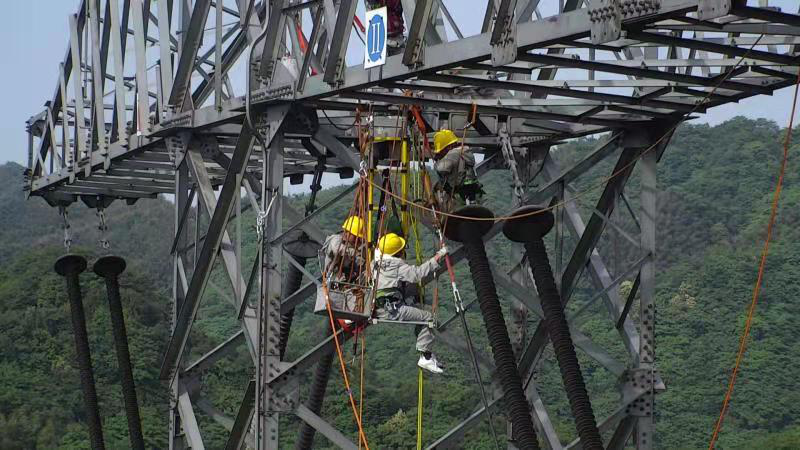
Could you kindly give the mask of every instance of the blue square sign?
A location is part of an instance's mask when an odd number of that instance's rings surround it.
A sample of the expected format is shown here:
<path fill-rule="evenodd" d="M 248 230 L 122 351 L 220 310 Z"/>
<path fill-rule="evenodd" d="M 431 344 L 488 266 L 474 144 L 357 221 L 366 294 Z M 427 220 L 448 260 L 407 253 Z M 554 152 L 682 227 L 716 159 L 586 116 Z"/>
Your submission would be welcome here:
<path fill-rule="evenodd" d="M 371 10 L 366 12 L 365 20 L 366 26 L 365 53 L 365 57 L 364 68 L 367 69 L 385 64 L 387 55 L 387 28 L 388 12 L 386 7 Z"/>

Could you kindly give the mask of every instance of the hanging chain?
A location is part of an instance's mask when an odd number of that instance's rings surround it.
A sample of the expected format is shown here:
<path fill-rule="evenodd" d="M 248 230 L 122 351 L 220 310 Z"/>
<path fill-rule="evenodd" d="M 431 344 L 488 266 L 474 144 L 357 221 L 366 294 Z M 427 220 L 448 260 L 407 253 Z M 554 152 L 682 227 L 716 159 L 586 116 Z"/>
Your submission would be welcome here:
<path fill-rule="evenodd" d="M 70 230 L 70 225 L 68 219 L 68 212 L 66 207 L 59 207 L 59 211 L 62 218 L 62 225 L 64 233 L 64 240 L 63 242 L 67 252 L 69 254 L 72 243 L 72 240 Z"/>
<path fill-rule="evenodd" d="M 100 207 L 97 210 L 97 215 L 99 219 L 99 223 L 98 228 L 100 232 L 100 238 L 99 242 L 101 247 L 105 250 L 108 250 L 110 247 L 110 243 L 107 237 L 107 232 L 108 228 L 104 208 Z"/>
<path fill-rule="evenodd" d="M 514 194 L 517 204 L 522 204 L 524 195 L 523 184 L 519 175 L 517 167 L 517 163 L 514 154 L 514 150 L 511 144 L 511 140 L 507 130 L 507 124 L 503 123 L 498 133 L 498 137 L 500 138 L 502 154 L 512 176 Z"/>

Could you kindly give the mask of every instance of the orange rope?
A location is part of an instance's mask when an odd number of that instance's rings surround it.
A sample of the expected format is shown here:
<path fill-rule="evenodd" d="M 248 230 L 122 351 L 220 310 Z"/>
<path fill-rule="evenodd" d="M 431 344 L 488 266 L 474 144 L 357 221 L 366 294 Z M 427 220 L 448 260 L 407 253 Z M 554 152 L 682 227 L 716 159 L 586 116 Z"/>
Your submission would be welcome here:
<path fill-rule="evenodd" d="M 365 379 L 364 375 L 365 357 L 365 351 L 366 339 L 363 328 L 359 333 L 361 337 L 360 379 L 359 386 L 359 417 L 363 424 L 364 395 L 365 385 L 364 387 Z M 360 442 L 359 447 L 360 449 Z"/>
<path fill-rule="evenodd" d="M 740 353 L 737 357 L 737 362 L 715 432 L 709 448 L 713 448 L 733 387 L 740 360 L 746 345 L 746 338 L 749 333 L 752 316 L 760 287 L 767 252 L 777 207 L 777 203 L 784 174 L 795 104 L 793 105 L 792 117 L 790 122 L 778 186 L 776 190 L 766 243 L 759 271 L 759 275 L 745 331 L 740 344 Z M 495 221 L 516 219 L 540 214 L 566 204 L 568 202 L 563 200 L 541 210 L 528 213 L 501 217 L 487 218 L 481 218 L 462 216 L 456 214 L 440 212 L 405 199 L 375 183 L 371 180 L 366 180 L 367 184 L 402 202 L 403 205 L 408 205 L 433 214 L 434 220 L 440 215 L 445 217 L 445 222 L 451 217 L 467 220 L 484 221 Z M 357 409 L 350 386 L 346 368 L 336 329 L 325 282 L 325 275 L 323 270 L 323 287 L 326 298 L 326 305 L 342 373 L 352 409 L 358 425 L 360 441 L 359 448 L 362 441 L 366 450 L 370 450 L 362 427 L 361 406 Z M 677 121 L 674 125 L 655 142 L 637 157 L 609 176 L 601 179 L 600 183 L 572 196 L 570 201 L 573 201 L 603 185 L 611 179 L 621 174 L 635 163 L 645 154 L 653 150 L 670 135 L 680 125 L 681 121 Z M 697 103 L 684 117 L 688 117 L 709 100 L 720 86 L 728 79 L 763 37 L 763 33 L 750 47 L 747 51 L 706 96 L 703 100 Z M 471 110 L 471 120 L 464 128 L 460 152 L 463 151 L 464 141 L 467 129 L 474 124 L 477 118 L 477 103 L 473 102 Z M 360 125 L 358 127 L 362 159 L 365 150 Z M 411 110 L 418 119 L 418 111 Z M 797 79 L 800 88 L 800 72 Z M 797 89 L 794 96 L 796 104 Z M 357 198 L 354 207 L 359 203 Z M 365 179 L 362 175 L 362 184 Z M 366 193 L 366 185 L 363 192 Z M 361 205 L 363 209 L 367 205 Z"/>
<path fill-rule="evenodd" d="M 362 441 L 365 449 L 369 450 L 369 448 L 365 434 L 363 430 L 361 418 L 355 402 L 349 381 L 343 355 L 334 321 L 333 313 L 331 308 L 328 289 L 327 288 L 324 271 L 323 274 L 322 286 L 326 301 L 326 308 L 328 313 L 330 325 L 334 339 L 338 358 L 345 386 L 351 407 L 358 426 L 359 438 L 359 446 Z"/>
<path fill-rule="evenodd" d="M 477 103 L 473 101 L 471 111 L 470 127 L 474 125 L 477 119 Z"/>
<path fill-rule="evenodd" d="M 709 445 L 709 450 L 714 449 L 717 440 L 730 402 L 741 363 L 744 357 L 761 288 L 774 225 L 776 219 L 785 171 L 787 165 L 793 125 L 798 95 L 800 88 L 800 69 L 798 69 L 797 81 L 795 88 L 794 97 L 783 149 L 783 157 L 780 167 L 778 181 L 774 192 L 769 221 L 767 226 L 766 237 L 761 254 L 757 277 L 743 332 L 739 342 L 739 346 L 734 367 L 728 385 L 718 419 L 717 419 Z"/>

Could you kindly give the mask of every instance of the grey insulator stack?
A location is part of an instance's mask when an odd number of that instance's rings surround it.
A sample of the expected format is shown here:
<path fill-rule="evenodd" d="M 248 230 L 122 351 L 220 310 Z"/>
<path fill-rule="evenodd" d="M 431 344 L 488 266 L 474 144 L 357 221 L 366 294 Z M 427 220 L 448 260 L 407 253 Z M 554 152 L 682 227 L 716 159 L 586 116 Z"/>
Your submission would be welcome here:
<path fill-rule="evenodd" d="M 544 325 L 552 343 L 574 419 L 582 447 L 586 449 L 602 449 L 603 445 L 577 357 L 559 292 L 552 272 L 543 238 L 553 227 L 554 219 L 552 213 L 538 207 L 528 206 L 516 210 L 512 215 L 520 218 L 507 221 L 503 230 L 506 237 L 513 241 L 524 243 L 528 259 L 539 295 L 544 315 Z"/>
<path fill-rule="evenodd" d="M 492 225 L 493 215 L 488 209 L 478 206 L 467 206 L 456 211 L 455 215 L 485 220 L 472 220 L 453 217 L 448 218 L 445 234 L 449 239 L 463 243 L 478 301 L 488 336 L 498 377 L 503 390 L 507 414 L 513 426 L 512 436 L 517 447 L 521 449 L 539 449 L 538 441 L 531 417 L 530 408 L 525 395 L 508 332 L 503 315 L 482 237 L 488 232 Z"/>
<path fill-rule="evenodd" d="M 66 279 L 70 306 L 72 324 L 81 383 L 87 417 L 87 424 L 91 445 L 94 450 L 105 449 L 94 377 L 93 372 L 80 285 L 79 276 L 87 267 L 86 259 L 80 255 L 68 254 L 59 258 L 55 264 L 55 271 Z"/>
<path fill-rule="evenodd" d="M 128 426 L 130 443 L 133 449 L 141 450 L 145 448 L 132 365 L 129 351 L 128 340 L 120 294 L 119 282 L 118 277 L 126 269 L 126 263 L 123 258 L 115 256 L 105 256 L 98 259 L 93 267 L 94 272 L 105 280 L 113 335 L 115 346 Z"/>

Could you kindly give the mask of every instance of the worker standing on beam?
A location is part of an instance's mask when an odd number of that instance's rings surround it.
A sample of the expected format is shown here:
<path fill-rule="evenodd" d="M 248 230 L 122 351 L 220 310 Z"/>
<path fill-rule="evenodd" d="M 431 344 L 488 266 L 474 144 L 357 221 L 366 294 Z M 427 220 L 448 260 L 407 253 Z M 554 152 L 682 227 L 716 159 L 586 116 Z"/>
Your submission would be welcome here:
<path fill-rule="evenodd" d="M 323 273 L 324 281 L 328 286 L 327 295 L 333 309 L 340 310 L 353 311 L 356 305 L 357 291 L 351 287 L 360 285 L 363 280 L 366 231 L 364 221 L 359 217 L 354 215 L 349 217 L 343 224 L 340 232 L 327 237 L 319 252 L 320 267 Z M 320 312 L 326 310 L 326 289 L 318 285 L 314 312 Z"/>
<path fill-rule="evenodd" d="M 388 233 L 379 239 L 373 264 L 373 279 L 375 283 L 376 294 L 375 305 L 378 319 L 395 321 L 426 322 L 428 326 L 418 324 L 416 348 L 420 355 L 417 366 L 434 373 L 442 373 L 443 369 L 431 351 L 434 336 L 430 328 L 433 324 L 433 313 L 406 304 L 406 300 L 415 297 L 418 291 L 418 284 L 426 277 L 432 275 L 439 266 L 439 262 L 447 253 L 447 248 L 443 247 L 429 260 L 418 266 L 408 264 L 404 261 L 406 240 L 394 233 Z"/>
<path fill-rule="evenodd" d="M 434 168 L 439 178 L 434 188 L 435 197 L 440 210 L 448 212 L 470 204 L 481 203 L 484 192 L 475 171 L 475 157 L 472 151 L 463 145 L 454 132 L 448 129 L 444 129 L 437 132 L 434 137 Z"/>
<path fill-rule="evenodd" d="M 402 0 L 368 0 L 367 5 L 370 10 L 386 7 L 388 23 L 387 30 L 387 55 L 391 56 L 402 53 L 405 47 L 406 41 L 404 35 L 404 21 Z"/>

